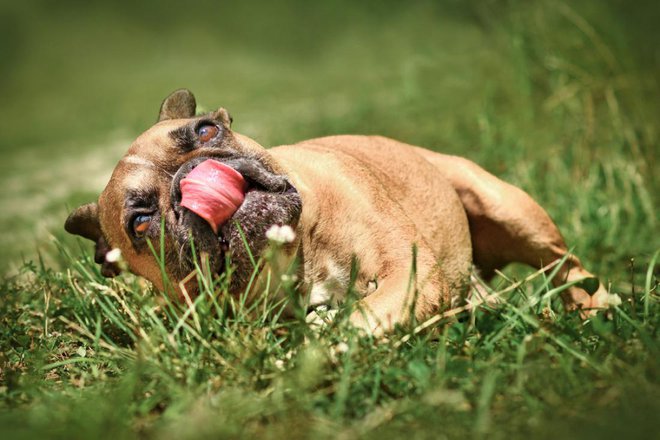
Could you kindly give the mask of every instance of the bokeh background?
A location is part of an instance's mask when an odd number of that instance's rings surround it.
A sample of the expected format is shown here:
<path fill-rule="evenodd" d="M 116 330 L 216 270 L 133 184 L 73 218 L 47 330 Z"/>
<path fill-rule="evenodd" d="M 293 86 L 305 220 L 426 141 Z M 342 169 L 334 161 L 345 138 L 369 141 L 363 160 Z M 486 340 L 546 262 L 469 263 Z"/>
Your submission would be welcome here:
<path fill-rule="evenodd" d="M 656 0 L 570 0 L 188 1 L 0 0 L 0 405 L 0 439 L 67 438 L 330 438 L 647 439 L 656 437 L 660 407 L 657 287 L 654 283 L 652 256 L 660 246 L 657 215 L 660 102 L 660 2 Z M 162 300 L 132 276 L 104 280 L 89 257 L 92 245 L 65 234 L 62 227 L 70 208 L 95 200 L 120 157 L 137 135 L 154 123 L 163 97 L 181 86 L 194 91 L 203 110 L 226 106 L 234 118 L 234 129 L 268 146 L 339 133 L 379 134 L 472 159 L 495 174 L 525 189 L 548 210 L 577 254 L 623 302 L 619 309 L 585 322 L 544 300 L 530 310 L 530 299 L 553 295 L 540 276 L 508 296 L 507 306 L 492 314 L 485 308 L 397 345 L 399 335 L 376 343 L 341 326 L 312 332 L 301 321 L 279 322 L 267 312 L 258 319 L 241 306 L 233 314 L 216 313 L 205 300 L 188 310 L 162 306 Z M 501 292 L 513 284 L 499 276 L 492 285 Z M 519 279 L 524 268 L 513 267 L 504 276 Z M 224 308 L 231 299 L 219 294 Z M 349 342 L 347 352 L 334 351 Z"/>
<path fill-rule="evenodd" d="M 116 163 L 133 138 L 155 121 L 159 104 L 170 91 L 184 86 L 193 90 L 204 110 L 224 106 L 232 112 L 235 129 L 268 146 L 338 133 L 380 134 L 471 158 L 498 175 L 521 186 L 538 198 L 560 225 L 570 242 L 600 271 L 620 271 L 614 278 L 622 279 L 630 257 L 648 256 L 656 245 L 657 180 L 660 56 L 660 9 L 658 1 L 455 0 L 406 2 L 396 1 L 195 1 L 37 1 L 3 3 L 0 9 L 0 150 L 0 226 L 1 272 L 15 272 L 23 260 L 35 259 L 38 249 L 48 260 L 54 235 L 71 245 L 76 241 L 63 235 L 62 224 L 70 207 L 95 199 Z"/>

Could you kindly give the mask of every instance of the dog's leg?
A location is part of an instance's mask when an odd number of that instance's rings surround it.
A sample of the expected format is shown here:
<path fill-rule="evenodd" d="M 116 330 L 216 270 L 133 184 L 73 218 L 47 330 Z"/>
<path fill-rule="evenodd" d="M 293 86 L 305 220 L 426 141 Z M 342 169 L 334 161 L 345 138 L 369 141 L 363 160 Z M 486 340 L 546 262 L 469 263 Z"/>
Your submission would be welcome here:
<path fill-rule="evenodd" d="M 465 290 L 470 286 L 450 286 L 441 266 L 436 263 L 428 249 L 420 248 L 416 264 L 416 272 L 403 268 L 399 268 L 393 273 L 378 281 L 378 286 L 375 291 L 362 299 L 357 305 L 357 310 L 350 316 L 353 324 L 375 335 L 381 335 L 393 329 L 395 325 L 403 325 L 408 324 L 414 319 L 418 322 L 424 321 L 434 314 L 444 305 L 449 305 L 453 295 Z"/>
<path fill-rule="evenodd" d="M 464 158 L 433 153 L 424 153 L 425 157 L 437 166 L 441 172 L 454 186 L 467 212 L 472 240 L 474 261 L 485 279 L 492 277 L 495 271 L 512 262 L 522 262 L 538 269 L 566 256 L 566 261 L 552 282 L 556 285 L 594 276 L 583 267 L 579 259 L 573 255 L 568 255 L 568 249 L 558 229 L 549 216 L 530 196 L 520 189 L 501 180 Z M 591 296 L 582 288 L 574 286 L 563 292 L 562 297 L 565 307 L 570 310 L 578 308 L 586 310 L 606 307 L 609 295 L 605 288 L 600 283 L 596 292 Z"/>
<path fill-rule="evenodd" d="M 409 322 L 411 315 L 411 306 L 415 299 L 406 277 L 401 274 L 401 276 L 395 276 L 382 280 L 377 290 L 359 302 L 351 317 L 352 324 L 374 335 L 379 336 L 393 329 L 395 325 Z"/>

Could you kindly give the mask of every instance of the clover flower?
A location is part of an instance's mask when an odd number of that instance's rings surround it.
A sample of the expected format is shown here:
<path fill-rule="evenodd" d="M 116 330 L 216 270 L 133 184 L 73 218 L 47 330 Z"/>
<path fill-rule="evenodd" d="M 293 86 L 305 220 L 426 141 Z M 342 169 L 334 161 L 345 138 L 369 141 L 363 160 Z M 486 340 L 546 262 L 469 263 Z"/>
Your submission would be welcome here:
<path fill-rule="evenodd" d="M 109 263 L 116 263 L 120 261 L 121 257 L 121 251 L 119 248 L 115 248 L 107 252 L 105 256 L 105 260 Z"/>
<path fill-rule="evenodd" d="M 266 231 L 266 236 L 271 242 L 280 243 L 278 244 L 290 243 L 295 240 L 295 233 L 291 227 L 287 225 L 280 226 L 278 225 L 273 225 Z"/>

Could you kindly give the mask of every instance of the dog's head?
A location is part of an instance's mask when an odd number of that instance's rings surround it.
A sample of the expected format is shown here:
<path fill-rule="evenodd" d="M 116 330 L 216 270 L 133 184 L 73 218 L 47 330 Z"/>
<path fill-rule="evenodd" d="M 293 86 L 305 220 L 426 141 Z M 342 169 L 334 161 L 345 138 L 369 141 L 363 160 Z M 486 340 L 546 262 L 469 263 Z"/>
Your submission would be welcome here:
<path fill-rule="evenodd" d="M 131 271 L 146 278 L 163 291 L 164 287 L 160 255 L 167 275 L 175 287 L 194 270 L 195 261 L 203 257 L 214 273 L 222 273 L 227 256 L 235 268 L 231 286 L 238 291 L 244 287 L 252 270 L 251 255 L 255 258 L 269 245 L 265 232 L 271 225 L 289 225 L 295 229 L 302 209 L 300 196 L 280 167 L 266 150 L 251 139 L 231 131 L 231 119 L 225 108 L 197 117 L 195 98 L 189 90 L 178 90 L 165 99 L 161 107 L 158 122 L 135 140 L 124 157 L 120 160 L 98 202 L 81 206 L 70 214 L 65 225 L 66 231 L 88 238 L 96 243 L 96 262 L 102 264 L 102 274 L 112 277 L 119 272 L 117 264 L 106 260 L 107 251 L 118 248 Z M 231 218 L 216 228 L 181 204 L 181 180 L 199 164 L 209 159 L 220 162 L 238 171 L 246 182 L 245 199 Z"/>

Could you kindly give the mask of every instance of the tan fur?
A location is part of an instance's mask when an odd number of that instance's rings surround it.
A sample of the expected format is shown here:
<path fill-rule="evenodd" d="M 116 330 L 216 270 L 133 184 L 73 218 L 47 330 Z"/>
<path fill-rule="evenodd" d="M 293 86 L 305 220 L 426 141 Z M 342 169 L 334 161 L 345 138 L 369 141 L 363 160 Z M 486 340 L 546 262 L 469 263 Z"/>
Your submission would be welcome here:
<path fill-rule="evenodd" d="M 311 304 L 336 304 L 347 291 L 352 261 L 358 262 L 356 288 L 362 296 L 362 311 L 351 316 L 354 323 L 376 333 L 389 330 L 393 325 L 406 323 L 413 312 L 416 319 L 423 320 L 468 292 L 473 262 L 487 278 L 496 270 L 513 261 L 541 267 L 566 255 L 567 248 L 557 228 L 543 209 L 521 190 L 500 180 L 466 159 L 440 154 L 382 137 L 350 136 L 332 136 L 266 150 L 249 138 L 229 131 L 229 115 L 222 109 L 214 114 L 224 125 L 236 149 L 243 155 L 258 158 L 274 170 L 287 176 L 302 198 L 302 213 L 296 228 L 297 240 L 287 249 L 301 260 L 301 293 L 310 295 Z M 122 222 L 126 190 L 148 185 L 159 187 L 160 206 L 169 206 L 169 185 L 176 170 L 192 158 L 205 155 L 204 147 L 183 154 L 173 145 L 169 132 L 191 121 L 187 119 L 167 119 L 157 124 L 138 138 L 117 166 L 108 185 L 99 200 L 100 226 L 109 246 L 120 248 L 131 270 L 163 288 L 159 266 L 150 254 L 133 249 Z M 599 307 L 607 293 L 601 285 L 593 298 L 577 286 L 569 289 L 563 298 L 568 308 Z M 555 283 L 593 276 L 572 255 Z M 413 262 L 413 245 L 417 256 Z M 413 263 L 417 269 L 411 277 Z"/>
<path fill-rule="evenodd" d="M 471 263 L 471 247 L 466 214 L 455 191 L 437 169 L 413 149 L 394 141 L 380 137 L 338 136 L 307 141 L 299 144 L 271 149 L 270 153 L 290 171 L 289 176 L 302 195 L 304 207 L 299 229 L 302 239 L 306 284 L 313 285 L 325 282 L 329 261 L 348 272 L 353 255 L 359 263 L 357 290 L 366 291 L 369 282 L 376 279 L 378 288 L 364 299 L 364 306 L 375 314 L 368 327 L 376 328 L 379 324 L 387 328 L 406 321 L 415 287 L 419 290 L 415 312 L 418 320 L 428 316 L 448 302 L 455 292 L 464 293 L 467 288 Z M 411 285 L 412 245 L 417 247 L 417 273 L 415 285 Z M 364 325 L 362 314 L 356 314 L 354 320 Z"/>

